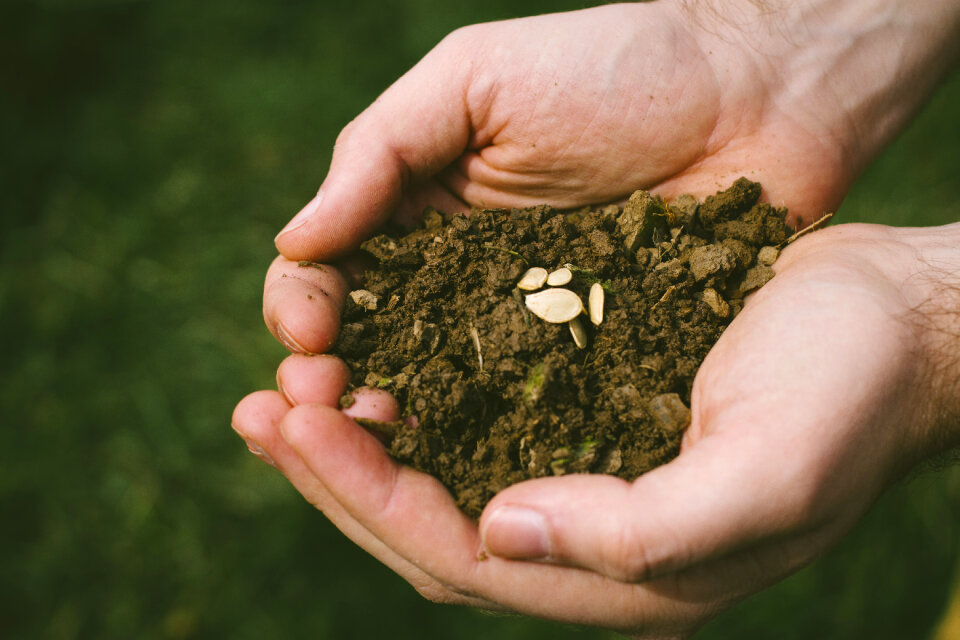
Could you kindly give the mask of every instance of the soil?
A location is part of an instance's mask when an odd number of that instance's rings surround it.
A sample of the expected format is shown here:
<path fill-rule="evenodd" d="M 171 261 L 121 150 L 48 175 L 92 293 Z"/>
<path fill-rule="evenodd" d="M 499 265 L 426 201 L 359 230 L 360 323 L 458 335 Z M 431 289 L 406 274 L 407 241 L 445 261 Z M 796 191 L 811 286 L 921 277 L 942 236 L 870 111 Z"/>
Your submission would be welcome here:
<path fill-rule="evenodd" d="M 348 295 L 335 352 L 352 368 L 351 387 L 374 386 L 388 390 L 399 400 L 405 419 L 395 423 L 361 422 L 379 434 L 395 459 L 437 477 L 450 491 L 463 511 L 475 518 L 495 492 L 524 479 L 572 473 L 609 473 L 629 480 L 675 457 L 689 420 L 692 381 L 704 357 L 742 306 L 743 297 L 773 277 L 771 265 L 792 231 L 783 223 L 787 210 L 758 202 L 761 186 L 744 178 L 700 204 L 690 195 L 667 202 L 638 190 L 624 207 L 609 205 L 569 212 L 542 206 L 524 209 L 475 209 L 467 215 L 447 215 L 428 208 L 420 228 L 377 235 L 361 246 L 378 264 L 363 274 L 361 288 Z M 590 286 L 599 282 L 605 293 L 603 321 L 598 327 L 581 315 L 587 346 L 578 348 L 567 323 L 549 324 L 528 309 L 517 283 L 531 266 L 552 271 L 569 264 L 574 277 L 564 287 L 579 295 L 586 307 Z"/>

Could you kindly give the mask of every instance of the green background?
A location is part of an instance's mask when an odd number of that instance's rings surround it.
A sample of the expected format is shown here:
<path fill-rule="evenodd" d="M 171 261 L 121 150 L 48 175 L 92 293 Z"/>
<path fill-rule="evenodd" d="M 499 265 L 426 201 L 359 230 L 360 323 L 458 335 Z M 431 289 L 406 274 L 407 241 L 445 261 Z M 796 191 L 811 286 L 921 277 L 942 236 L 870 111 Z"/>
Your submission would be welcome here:
<path fill-rule="evenodd" d="M 272 385 L 275 366 L 285 353 L 261 325 L 260 300 L 263 272 L 274 255 L 273 234 L 314 192 L 326 169 L 336 132 L 450 30 L 467 23 L 584 6 L 572 1 L 457 3 L 441 0 L 324 2 L 212 1 L 4 1 L 0 10 L 0 330 L 0 638 L 608 638 L 611 634 L 430 604 L 338 533 L 273 471 L 250 455 L 228 427 L 232 407 L 245 393 Z M 736 607 L 709 625 L 699 638 L 920 638 L 930 631 L 945 603 L 960 543 L 960 472 L 956 468 L 930 472 L 894 488 L 832 553 L 783 583 Z M 864 175 L 841 210 L 839 218 L 894 224 L 940 224 L 956 220 L 960 204 L 960 75 L 955 73 L 913 125 Z"/>

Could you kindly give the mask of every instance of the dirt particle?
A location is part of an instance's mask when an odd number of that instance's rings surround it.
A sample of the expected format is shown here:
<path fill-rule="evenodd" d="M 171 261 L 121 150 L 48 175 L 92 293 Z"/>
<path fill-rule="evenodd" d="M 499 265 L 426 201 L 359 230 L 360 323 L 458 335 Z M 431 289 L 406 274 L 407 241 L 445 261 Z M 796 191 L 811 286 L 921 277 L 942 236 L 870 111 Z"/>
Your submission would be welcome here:
<path fill-rule="evenodd" d="M 763 246 L 758 253 L 757 258 L 758 265 L 772 266 L 779 256 L 779 250 L 773 246 Z"/>
<path fill-rule="evenodd" d="M 666 213 L 662 199 L 641 190 L 635 192 L 631 196 L 617 220 L 618 229 L 623 237 L 623 241 L 628 251 L 634 252 L 641 246 L 649 246 L 654 240 L 655 233 L 659 231 L 662 236 L 666 231 Z"/>
<path fill-rule="evenodd" d="M 709 288 L 705 288 L 700 297 L 716 316 L 722 319 L 728 318 L 731 312 L 731 307 L 715 289 Z"/>
<path fill-rule="evenodd" d="M 722 245 L 708 245 L 694 249 L 689 256 L 690 271 L 693 275 L 694 279 L 698 283 L 717 276 L 722 277 L 728 275 L 734 267 L 734 259 L 730 251 Z"/>
<path fill-rule="evenodd" d="M 657 427 L 667 433 L 674 434 L 682 432 L 690 422 L 690 410 L 676 393 L 659 394 L 649 401 L 650 412 Z"/>
<path fill-rule="evenodd" d="M 739 288 L 740 292 L 744 295 L 761 287 L 774 277 L 775 273 L 771 267 L 763 265 L 758 265 L 747 270 L 746 274 Z"/>
<path fill-rule="evenodd" d="M 368 311 L 376 311 L 378 303 L 378 297 L 368 290 L 362 289 L 350 291 L 349 296 L 356 305 Z"/>

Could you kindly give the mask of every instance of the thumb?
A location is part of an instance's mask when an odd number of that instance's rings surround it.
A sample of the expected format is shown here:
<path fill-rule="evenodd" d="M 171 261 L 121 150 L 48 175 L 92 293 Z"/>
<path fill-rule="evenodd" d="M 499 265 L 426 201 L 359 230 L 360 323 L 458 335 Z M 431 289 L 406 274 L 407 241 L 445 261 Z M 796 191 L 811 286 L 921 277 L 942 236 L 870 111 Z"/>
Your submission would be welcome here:
<path fill-rule="evenodd" d="M 464 62 L 460 39 L 449 36 L 395 83 L 341 132 L 337 139 L 329 171 L 316 197 L 288 223 L 275 240 L 278 250 L 288 259 L 332 260 L 353 249 L 387 218 L 413 183 L 436 174 L 463 152 L 471 135 L 466 100 L 470 64 Z"/>
<path fill-rule="evenodd" d="M 639 582 L 750 546 L 794 526 L 795 514 L 803 512 L 776 488 L 784 486 L 783 479 L 792 476 L 782 465 L 766 464 L 746 447 L 732 448 L 719 438 L 703 440 L 669 464 L 652 471 L 630 483 L 611 476 L 579 475 L 533 480 L 515 485 L 499 493 L 486 508 L 479 524 L 484 548 L 490 555 L 519 560 L 537 560 L 584 568 L 620 581 Z"/>

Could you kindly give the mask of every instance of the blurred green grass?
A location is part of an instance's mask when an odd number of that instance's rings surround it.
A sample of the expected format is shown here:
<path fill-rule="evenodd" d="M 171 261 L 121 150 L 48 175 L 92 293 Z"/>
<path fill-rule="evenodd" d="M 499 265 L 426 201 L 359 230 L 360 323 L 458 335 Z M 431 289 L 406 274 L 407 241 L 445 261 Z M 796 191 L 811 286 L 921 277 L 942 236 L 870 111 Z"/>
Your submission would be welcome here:
<path fill-rule="evenodd" d="M 0 139 L 3 143 L 0 254 L 0 549 L 0 636 L 12 638 L 487 638 L 609 638 L 611 634 L 433 605 L 342 537 L 276 474 L 250 456 L 228 427 L 234 402 L 253 389 L 270 386 L 283 350 L 263 330 L 259 308 L 263 271 L 273 256 L 273 233 L 312 195 L 326 168 L 336 132 L 447 32 L 466 23 L 586 6 L 582 1 L 449 3 L 434 0 L 354 3 L 235 1 L 13 0 L 0 6 Z M 699 638 L 920 638 L 932 627 L 944 604 L 960 542 L 960 472 L 949 469 L 926 474 L 891 490 L 857 529 L 826 557 L 785 582 L 722 615 Z M 958 219 L 960 176 L 960 76 L 954 74 L 908 131 L 866 172 L 840 211 L 841 219 L 894 224 L 943 224 Z"/>

